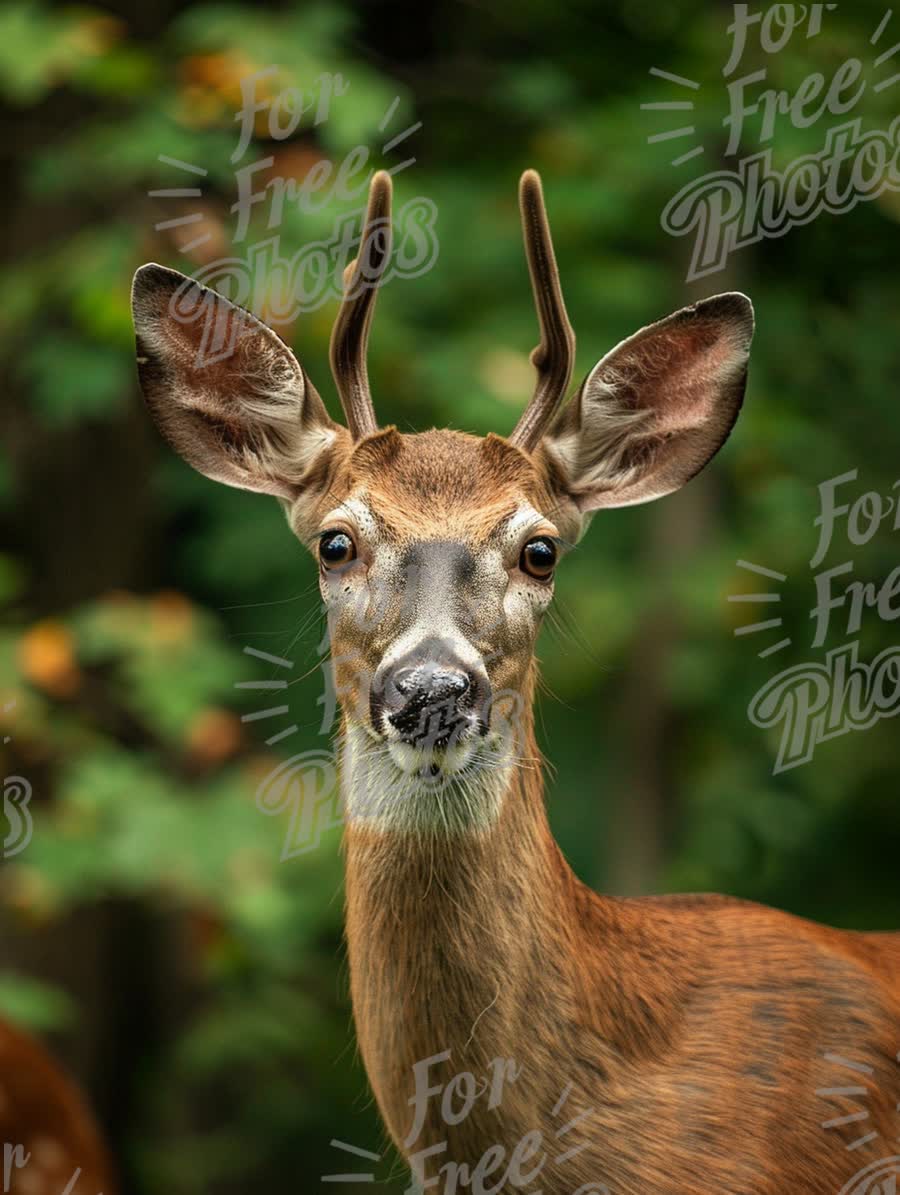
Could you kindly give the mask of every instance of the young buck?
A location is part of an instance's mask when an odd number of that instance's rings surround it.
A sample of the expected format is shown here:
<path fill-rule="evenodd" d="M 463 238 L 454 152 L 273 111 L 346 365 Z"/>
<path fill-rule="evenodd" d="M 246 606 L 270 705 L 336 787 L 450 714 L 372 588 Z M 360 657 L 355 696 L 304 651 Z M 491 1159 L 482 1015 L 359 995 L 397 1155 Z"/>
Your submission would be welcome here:
<path fill-rule="evenodd" d="M 0 1146 L 3 1152 L 1 1190 L 12 1195 L 113 1195 L 118 1188 L 107 1151 L 80 1092 L 39 1043 L 4 1022 L 0 1022 Z"/>
<path fill-rule="evenodd" d="M 537 629 L 552 597 L 556 563 L 598 510 L 644 502 L 675 491 L 702 469 L 726 440 L 742 404 L 753 324 L 751 303 L 736 293 L 707 298 L 639 331 L 603 357 L 565 405 L 574 352 L 537 174 L 526 172 L 519 191 L 527 257 L 540 324 L 535 394 L 511 436 L 479 438 L 447 429 L 409 435 L 378 427 L 369 391 L 366 350 L 377 285 L 390 255 L 390 179 L 374 176 L 359 256 L 345 274 L 345 294 L 332 337 L 331 363 L 347 426 L 334 422 L 301 365 L 273 332 L 239 308 L 174 272 L 152 264 L 137 271 L 133 297 L 141 389 L 164 436 L 189 463 L 211 479 L 277 496 L 296 535 L 317 557 L 341 704 L 348 941 L 354 1013 L 362 1055 L 388 1130 L 422 1181 L 434 1189 L 577 1191 L 833 1195 L 859 1170 L 889 1153 L 900 1089 L 900 936 L 839 932 L 752 904 L 716 896 L 624 900 L 595 895 L 571 873 L 548 829 L 531 714 Z M 213 325 L 232 349 L 214 359 L 202 351 Z"/>

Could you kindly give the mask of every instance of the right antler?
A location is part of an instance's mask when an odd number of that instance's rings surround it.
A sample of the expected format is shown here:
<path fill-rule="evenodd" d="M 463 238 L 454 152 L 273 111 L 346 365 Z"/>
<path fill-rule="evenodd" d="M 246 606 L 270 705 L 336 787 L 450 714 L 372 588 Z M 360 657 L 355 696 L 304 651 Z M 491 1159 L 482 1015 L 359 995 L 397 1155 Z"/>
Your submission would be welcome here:
<path fill-rule="evenodd" d="M 575 358 L 575 336 L 565 308 L 539 174 L 528 169 L 522 176 L 519 191 L 522 226 L 529 271 L 542 338 L 530 356 L 539 376 L 532 399 L 509 439 L 528 453 L 535 448 L 566 395 Z"/>
<path fill-rule="evenodd" d="M 344 298 L 333 328 L 330 346 L 331 368 L 350 432 L 355 441 L 377 431 L 377 421 L 369 387 L 366 359 L 369 332 L 378 288 L 390 256 L 392 182 L 386 171 L 379 171 L 372 178 L 358 257 L 346 268 L 344 279 Z"/>

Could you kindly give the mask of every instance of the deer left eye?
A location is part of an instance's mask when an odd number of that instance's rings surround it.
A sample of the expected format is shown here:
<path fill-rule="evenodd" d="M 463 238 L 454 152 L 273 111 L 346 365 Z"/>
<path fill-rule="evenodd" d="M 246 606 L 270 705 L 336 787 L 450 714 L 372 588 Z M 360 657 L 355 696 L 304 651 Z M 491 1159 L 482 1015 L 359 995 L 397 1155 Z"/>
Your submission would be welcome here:
<path fill-rule="evenodd" d="M 520 559 L 520 568 L 526 573 L 538 579 L 548 579 L 552 574 L 557 562 L 558 555 L 556 546 L 549 538 L 540 537 L 527 542 L 522 551 Z"/>
<path fill-rule="evenodd" d="M 356 555 L 355 546 L 350 536 L 343 531 L 323 533 L 319 543 L 319 556 L 323 566 L 327 569 L 337 568 L 352 561 Z"/>

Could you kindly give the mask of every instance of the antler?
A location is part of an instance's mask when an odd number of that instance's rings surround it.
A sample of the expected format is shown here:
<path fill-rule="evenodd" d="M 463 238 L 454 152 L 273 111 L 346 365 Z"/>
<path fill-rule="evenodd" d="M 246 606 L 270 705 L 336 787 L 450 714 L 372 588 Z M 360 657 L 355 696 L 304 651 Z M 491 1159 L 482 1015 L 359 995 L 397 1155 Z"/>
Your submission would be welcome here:
<path fill-rule="evenodd" d="M 346 269 L 344 275 L 344 297 L 333 328 L 330 345 L 330 361 L 333 374 L 348 426 L 355 441 L 377 431 L 377 423 L 369 387 L 366 360 L 368 338 L 378 288 L 390 256 L 392 182 L 386 171 L 379 171 L 372 178 L 358 257 Z"/>
<path fill-rule="evenodd" d="M 564 399 L 570 381 L 575 355 L 575 336 L 565 309 L 539 175 L 532 169 L 522 174 L 519 193 L 524 242 L 541 335 L 540 343 L 530 355 L 538 376 L 532 399 L 509 438 L 512 443 L 529 452 L 534 449 Z"/>

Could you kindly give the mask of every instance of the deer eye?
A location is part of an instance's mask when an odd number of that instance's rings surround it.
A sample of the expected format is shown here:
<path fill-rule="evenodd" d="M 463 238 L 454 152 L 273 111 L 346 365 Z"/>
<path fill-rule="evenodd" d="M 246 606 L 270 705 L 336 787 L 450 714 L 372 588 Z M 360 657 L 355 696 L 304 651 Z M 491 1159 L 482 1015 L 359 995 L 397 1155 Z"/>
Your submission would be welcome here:
<path fill-rule="evenodd" d="M 540 537 L 527 542 L 523 548 L 520 559 L 520 568 L 526 573 L 538 579 L 544 580 L 549 578 L 552 574 L 556 565 L 558 555 L 556 546 L 549 538 Z"/>
<path fill-rule="evenodd" d="M 319 557 L 321 562 L 326 569 L 337 568 L 350 562 L 356 557 L 356 550 L 353 540 L 347 533 L 340 531 L 324 532 L 319 541 Z"/>

